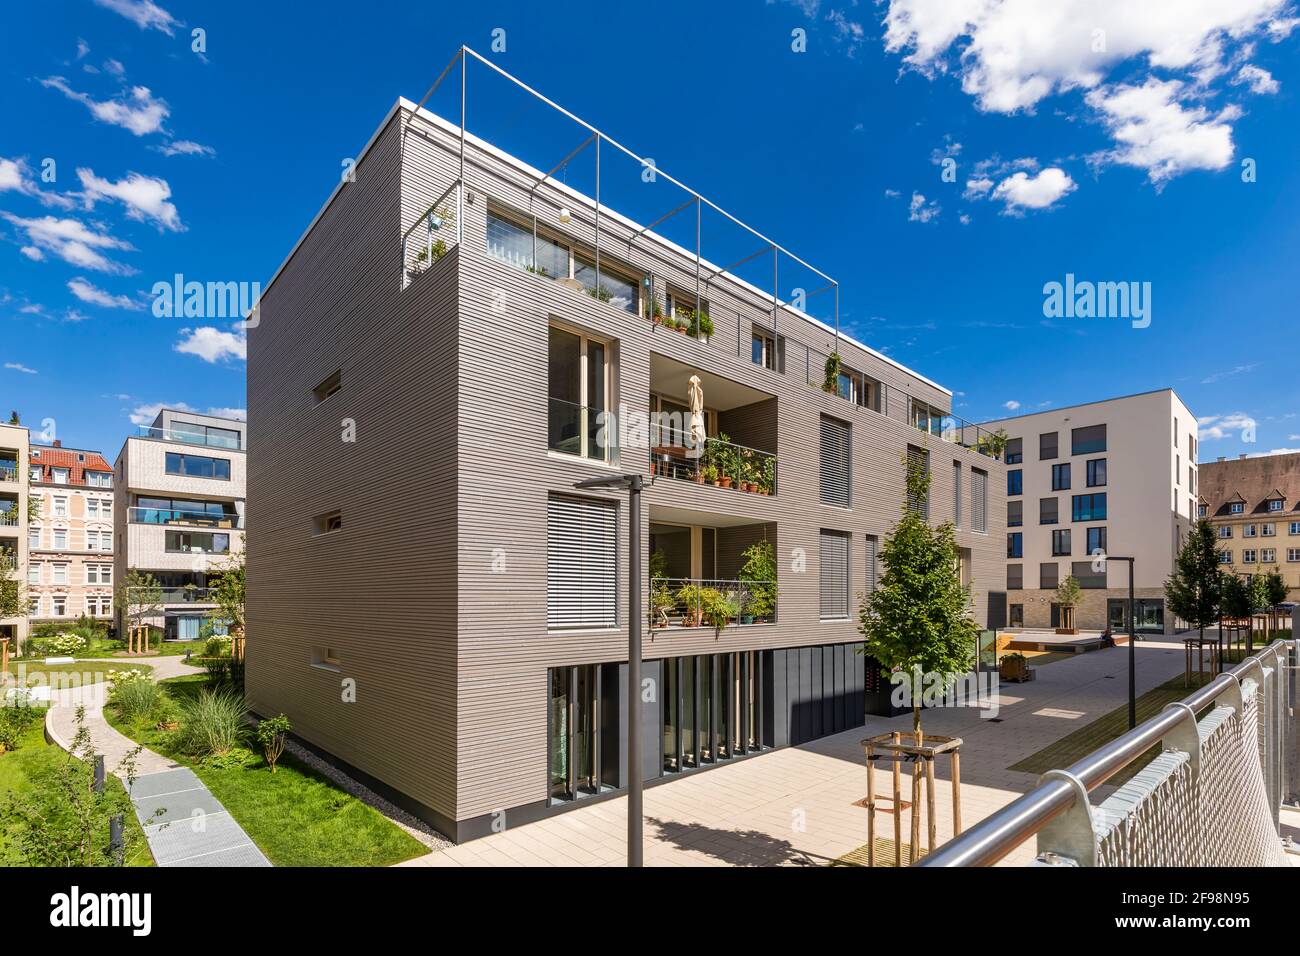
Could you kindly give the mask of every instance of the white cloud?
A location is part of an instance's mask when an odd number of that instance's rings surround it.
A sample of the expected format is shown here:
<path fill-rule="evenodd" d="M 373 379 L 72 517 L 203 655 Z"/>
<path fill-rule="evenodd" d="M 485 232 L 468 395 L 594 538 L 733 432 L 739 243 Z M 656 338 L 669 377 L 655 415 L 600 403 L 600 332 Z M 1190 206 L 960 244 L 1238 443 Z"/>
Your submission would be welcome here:
<path fill-rule="evenodd" d="M 1198 417 L 1198 433 L 1200 440 L 1219 440 L 1234 437 L 1244 431 L 1253 430 L 1258 426 L 1256 420 L 1241 411 L 1224 415 Z"/>
<path fill-rule="evenodd" d="M 963 193 L 963 199 L 972 200 L 983 198 L 993 188 L 995 184 L 993 180 L 986 177 L 979 177 L 967 181 L 965 189 Z"/>
<path fill-rule="evenodd" d="M 1249 86 L 1251 92 L 1262 95 L 1276 94 L 1280 89 L 1280 84 L 1269 71 L 1252 64 L 1247 64 L 1241 67 L 1233 81 L 1237 85 L 1245 84 Z"/>
<path fill-rule="evenodd" d="M 1032 176 L 1023 171 L 1017 172 L 1000 182 L 992 194 L 993 199 L 1003 201 L 1008 213 L 1016 213 L 1023 209 L 1034 209 L 1038 210 L 1051 208 L 1055 203 L 1076 189 L 1077 185 L 1067 173 L 1057 167 L 1049 167 Z"/>
<path fill-rule="evenodd" d="M 174 35 L 174 30 L 183 24 L 168 12 L 150 0 L 93 0 L 97 5 L 117 13 L 133 22 L 142 30 L 155 29 L 169 36 Z"/>
<path fill-rule="evenodd" d="M 165 408 L 198 414 L 204 414 L 218 417 L 233 418 L 243 421 L 247 418 L 246 410 L 242 408 L 224 407 L 215 407 L 202 411 L 184 402 L 159 402 L 148 404 L 139 404 L 128 413 L 130 421 L 135 425 L 144 426 L 152 425 L 160 411 Z"/>
<path fill-rule="evenodd" d="M 125 67 L 120 61 L 110 58 L 103 63 L 104 69 L 111 74 L 120 78 L 125 76 Z"/>
<path fill-rule="evenodd" d="M 77 38 L 76 55 L 76 59 L 80 61 L 82 59 L 90 52 L 90 47 L 83 38 Z"/>
<path fill-rule="evenodd" d="M 87 303 L 107 308 L 117 308 L 129 310 L 138 310 L 143 308 L 143 304 L 125 295 L 114 295 L 95 286 L 84 278 L 78 277 L 67 281 L 67 288 L 80 300 Z"/>
<path fill-rule="evenodd" d="M 12 362 L 5 362 L 3 368 L 33 375 L 39 374 L 36 370 L 25 366 L 20 363 Z"/>
<path fill-rule="evenodd" d="M 1247 457 L 1252 458 L 1267 457 L 1279 455 L 1300 454 L 1300 447 L 1282 447 L 1263 452 L 1250 453 Z"/>
<path fill-rule="evenodd" d="M 1193 85 L 1184 91 L 1181 82 L 1168 92 L 1192 101 L 1253 53 L 1252 37 L 1266 36 L 1277 42 L 1298 24 L 1288 16 L 1293 0 L 999 0 L 890 0 L 885 19 L 884 45 L 889 52 L 901 54 L 907 66 L 930 78 L 951 72 L 959 75 L 962 88 L 983 112 L 1032 112 L 1046 97 L 1079 91 L 1097 94 L 1087 102 L 1101 113 L 1112 133 L 1128 131 L 1133 118 L 1120 122 L 1104 106 L 1129 90 L 1142 89 L 1173 73 L 1181 73 Z M 1145 158 L 1156 182 L 1191 169 L 1221 169 L 1223 146 L 1231 158 L 1231 113 L 1221 113 L 1215 122 L 1206 124 L 1200 110 L 1189 107 L 1182 117 L 1166 114 L 1164 123 L 1140 123 L 1141 150 L 1119 136 L 1120 148 L 1102 157 L 1136 165 Z M 1192 130 L 1199 161 L 1168 162 L 1188 151 L 1188 126 L 1209 126 L 1209 130 Z M 1118 79 L 1129 85 L 1107 86 Z"/>
<path fill-rule="evenodd" d="M 1009 400 L 1003 404 L 1003 408 L 1009 411 L 1015 411 L 1021 409 L 1021 402 L 1014 400 Z"/>
<path fill-rule="evenodd" d="M 162 229 L 178 232 L 184 230 L 175 205 L 167 200 L 171 194 L 170 186 L 164 179 L 129 172 L 126 178 L 113 182 L 96 176 L 91 168 L 78 168 L 77 173 L 82 185 L 86 208 L 93 208 L 95 201 L 102 199 L 115 199 L 127 206 L 127 216 L 138 221 L 152 221 Z"/>
<path fill-rule="evenodd" d="M 897 198 L 901 195 L 900 191 L 892 188 L 888 188 L 884 190 L 884 195 L 888 198 Z"/>
<path fill-rule="evenodd" d="M 74 200 L 65 195 L 44 191 L 37 186 L 25 157 L 11 158 L 0 157 L 0 192 L 13 191 L 36 199 L 44 205 L 68 209 L 75 206 Z"/>
<path fill-rule="evenodd" d="M 1100 112 L 1103 122 L 1119 145 L 1115 149 L 1099 154 L 1102 159 L 1146 169 L 1151 182 L 1160 185 L 1177 175 L 1194 169 L 1217 170 L 1226 167 L 1232 160 L 1234 149 L 1230 122 L 1240 114 L 1236 107 L 1228 107 L 1214 115 L 1203 106 L 1184 107 L 1178 100 L 1184 84 L 1177 80 L 1162 81 L 1151 78 L 1142 86 L 1122 85 L 1101 89 L 1088 94 L 1086 101 Z"/>
<path fill-rule="evenodd" d="M 188 140 L 176 140 L 152 147 L 166 156 L 185 155 L 214 156 L 216 150 L 209 146 Z"/>
<path fill-rule="evenodd" d="M 26 234 L 29 244 L 22 248 L 23 254 L 37 261 L 42 259 L 47 251 L 73 265 L 112 274 L 134 274 L 136 270 L 107 258 L 101 250 L 115 250 L 130 251 L 134 249 L 129 243 L 88 227 L 78 219 L 58 218 L 49 215 L 36 219 L 19 217 L 4 211 L 1 216 Z"/>
<path fill-rule="evenodd" d="M 154 97 L 148 88 L 136 85 L 130 89 L 129 96 L 101 101 L 71 88 L 64 77 L 53 76 L 39 81 L 42 85 L 59 91 L 69 98 L 86 106 L 98 120 L 127 129 L 135 135 L 140 136 L 163 131 L 165 121 L 170 114 L 170 108 L 164 100 Z"/>
<path fill-rule="evenodd" d="M 233 331 L 225 331 L 209 326 L 181 330 L 182 339 L 175 346 L 176 351 L 195 355 L 210 363 L 214 363 L 229 358 L 246 360 L 247 343 L 242 323 L 236 323 Z"/>
<path fill-rule="evenodd" d="M 1240 374 L 1247 373 L 1257 368 L 1259 363 L 1253 363 L 1244 365 L 1238 365 L 1230 369 L 1213 373 L 1201 380 L 1201 384 L 1212 384 L 1223 379 Z"/>
<path fill-rule="evenodd" d="M 939 215 L 941 208 L 934 199 L 927 201 L 926 196 L 914 191 L 909 204 L 909 221 L 928 223 Z"/>

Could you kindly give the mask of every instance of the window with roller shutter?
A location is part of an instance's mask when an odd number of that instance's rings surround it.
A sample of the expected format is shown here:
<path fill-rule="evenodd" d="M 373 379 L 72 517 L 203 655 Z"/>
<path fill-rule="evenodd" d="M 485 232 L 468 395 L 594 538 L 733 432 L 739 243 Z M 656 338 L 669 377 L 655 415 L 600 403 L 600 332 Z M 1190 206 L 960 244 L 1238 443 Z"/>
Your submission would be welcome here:
<path fill-rule="evenodd" d="M 908 463 L 908 470 L 910 474 L 913 469 L 918 469 L 927 474 L 929 473 L 929 456 L 927 451 L 910 444 L 907 449 Z M 929 503 L 928 498 L 917 500 L 909 494 L 907 504 L 909 510 L 918 512 L 927 519 L 929 518 Z"/>
<path fill-rule="evenodd" d="M 547 549 L 547 603 L 548 629 L 604 628 L 618 626 L 617 594 L 618 566 L 617 507 L 612 503 L 590 499 L 553 495 L 548 500 Z"/>
<path fill-rule="evenodd" d="M 849 561 L 850 539 L 848 534 L 836 531 L 822 530 L 820 534 L 820 619 L 825 620 L 839 620 L 849 618 Z"/>
<path fill-rule="evenodd" d="M 988 476 L 986 471 L 972 468 L 971 473 L 971 526 L 973 531 L 986 534 L 988 527 Z"/>
<path fill-rule="evenodd" d="M 823 504 L 847 508 L 851 507 L 851 427 L 848 423 L 823 415 L 820 427 L 820 499 Z"/>
<path fill-rule="evenodd" d="M 866 535 L 865 567 L 865 589 L 868 594 L 875 592 L 878 588 L 879 577 L 878 572 L 878 558 L 879 540 L 876 535 Z"/>

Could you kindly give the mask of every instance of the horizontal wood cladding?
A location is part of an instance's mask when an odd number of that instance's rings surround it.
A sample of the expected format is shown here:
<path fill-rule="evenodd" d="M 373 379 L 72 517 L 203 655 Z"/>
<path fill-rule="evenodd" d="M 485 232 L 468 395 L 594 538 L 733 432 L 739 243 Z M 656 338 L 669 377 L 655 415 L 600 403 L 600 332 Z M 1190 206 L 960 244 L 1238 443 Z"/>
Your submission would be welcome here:
<path fill-rule="evenodd" d="M 399 123 L 392 121 L 356 168 L 356 182 L 345 184 L 262 299 L 261 324 L 249 332 L 248 701 L 255 712 L 288 714 L 297 734 L 452 819 L 455 813 L 456 676 L 455 671 L 456 346 L 457 274 L 454 251 L 403 292 L 400 271 L 401 195 Z M 342 514 L 342 530 L 314 536 L 312 518 L 337 509 Z M 338 671 L 312 666 L 313 648 L 329 648 L 341 662 Z M 342 388 L 319 403 L 312 389 L 337 370 Z M 355 681 L 355 703 L 344 703 L 345 681 Z"/>

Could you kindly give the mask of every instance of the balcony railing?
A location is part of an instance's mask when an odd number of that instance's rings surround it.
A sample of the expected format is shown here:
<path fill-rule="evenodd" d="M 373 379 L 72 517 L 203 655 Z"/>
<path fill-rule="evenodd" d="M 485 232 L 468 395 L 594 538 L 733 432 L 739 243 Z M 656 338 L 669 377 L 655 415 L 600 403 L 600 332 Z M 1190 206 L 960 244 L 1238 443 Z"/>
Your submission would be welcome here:
<path fill-rule="evenodd" d="M 16 509 L 10 509 L 6 510 L 0 510 L 0 526 L 7 527 L 16 527 L 19 523 L 19 515 Z"/>
<path fill-rule="evenodd" d="M 548 400 L 548 448 L 553 451 L 600 461 L 611 461 L 617 448 L 618 440 L 616 416 L 612 413 L 553 397 Z"/>
<path fill-rule="evenodd" d="M 159 525 L 181 525 L 240 530 L 244 528 L 242 516 L 235 514 L 214 515 L 210 513 L 181 510 L 138 507 L 128 508 L 128 518 L 131 523 Z"/>
<path fill-rule="evenodd" d="M 5 482 L 16 482 L 18 479 L 18 469 L 16 463 L 0 462 L 0 481 Z"/>
<path fill-rule="evenodd" d="M 418 217 L 402 236 L 403 288 L 407 287 L 417 277 L 448 253 L 458 243 L 457 212 L 458 199 L 452 195 L 459 185 L 459 180 L 454 183 Z"/>
<path fill-rule="evenodd" d="M 163 604 L 193 604 L 212 603 L 212 597 L 213 589 L 193 587 L 180 587 L 178 588 L 161 588 L 159 601 Z"/>
<path fill-rule="evenodd" d="M 774 623 L 776 619 L 777 581 L 720 579 L 669 578 L 651 578 L 650 588 L 651 629 L 682 628 L 713 628 L 717 630 L 733 626 Z"/>
<path fill-rule="evenodd" d="M 238 436 L 200 434 L 175 428 L 167 428 L 148 426 L 139 426 L 138 437 L 148 438 L 179 443 L 227 449 L 239 450 L 244 446 Z"/>
<path fill-rule="evenodd" d="M 650 465 L 653 476 L 670 478 L 755 494 L 774 495 L 777 488 L 777 455 L 734 443 L 722 437 L 706 439 L 703 448 L 689 448 L 690 436 L 680 431 L 651 425 Z"/>

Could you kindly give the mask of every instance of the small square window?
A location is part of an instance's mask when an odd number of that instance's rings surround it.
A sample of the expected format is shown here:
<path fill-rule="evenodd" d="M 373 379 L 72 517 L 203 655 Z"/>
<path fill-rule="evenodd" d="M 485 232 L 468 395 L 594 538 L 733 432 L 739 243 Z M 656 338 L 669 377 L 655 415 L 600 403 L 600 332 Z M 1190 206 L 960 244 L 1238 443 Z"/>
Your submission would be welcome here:
<path fill-rule="evenodd" d="M 312 650 L 312 657 L 311 662 L 313 666 L 334 670 L 339 670 L 341 662 L 334 648 L 326 646 L 314 646 Z"/>
<path fill-rule="evenodd" d="M 341 389 L 341 370 L 336 370 L 312 390 L 317 404 L 322 402 L 329 397 Z"/>
<path fill-rule="evenodd" d="M 341 511 L 335 511 L 316 517 L 313 521 L 313 534 L 318 535 L 329 534 L 342 530 L 343 524 Z"/>

